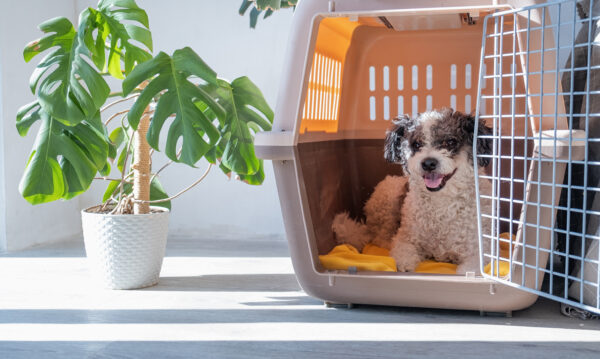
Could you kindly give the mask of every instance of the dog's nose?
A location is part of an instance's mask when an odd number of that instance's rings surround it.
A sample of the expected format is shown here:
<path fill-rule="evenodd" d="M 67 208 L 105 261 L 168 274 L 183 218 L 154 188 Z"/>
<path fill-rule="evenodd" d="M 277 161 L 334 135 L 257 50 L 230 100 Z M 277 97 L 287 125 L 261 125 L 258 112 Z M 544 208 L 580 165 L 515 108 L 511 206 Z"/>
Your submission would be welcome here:
<path fill-rule="evenodd" d="M 422 161 L 422 169 L 425 171 L 431 171 L 435 170 L 438 164 L 438 162 L 436 159 L 432 158 L 427 158 Z"/>

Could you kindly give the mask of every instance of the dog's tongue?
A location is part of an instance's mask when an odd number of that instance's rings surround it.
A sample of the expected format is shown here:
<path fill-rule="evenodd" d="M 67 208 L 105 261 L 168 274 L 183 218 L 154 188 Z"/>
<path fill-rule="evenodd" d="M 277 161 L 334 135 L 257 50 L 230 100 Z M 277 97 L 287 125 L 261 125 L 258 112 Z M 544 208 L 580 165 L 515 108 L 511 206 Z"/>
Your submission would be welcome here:
<path fill-rule="evenodd" d="M 425 183 L 425 185 L 429 188 L 435 188 L 439 187 L 442 181 L 444 176 L 442 174 L 436 173 L 428 173 L 423 176 Z"/>

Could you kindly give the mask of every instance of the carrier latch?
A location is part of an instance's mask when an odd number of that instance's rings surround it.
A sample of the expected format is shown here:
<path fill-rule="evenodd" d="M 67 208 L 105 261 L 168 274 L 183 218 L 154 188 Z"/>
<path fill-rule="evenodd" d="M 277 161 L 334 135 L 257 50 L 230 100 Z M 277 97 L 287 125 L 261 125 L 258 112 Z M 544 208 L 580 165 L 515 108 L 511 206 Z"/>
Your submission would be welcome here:
<path fill-rule="evenodd" d="M 475 25 L 477 21 L 479 18 L 479 13 L 461 13 L 460 15 L 462 22 L 463 23 L 469 25 Z"/>

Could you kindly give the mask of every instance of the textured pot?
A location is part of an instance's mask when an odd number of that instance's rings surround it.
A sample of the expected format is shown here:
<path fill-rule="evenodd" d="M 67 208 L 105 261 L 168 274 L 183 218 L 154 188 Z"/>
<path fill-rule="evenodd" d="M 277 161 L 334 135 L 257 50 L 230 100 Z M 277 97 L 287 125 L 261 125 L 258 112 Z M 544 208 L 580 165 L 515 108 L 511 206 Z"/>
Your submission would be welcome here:
<path fill-rule="evenodd" d="M 151 208 L 161 212 L 138 215 L 114 215 L 89 212 L 93 207 L 82 211 L 82 222 L 85 246 L 89 265 L 93 275 L 104 287 L 111 289 L 133 289 L 147 287 L 157 284 L 165 252 L 168 228 L 169 211 L 159 207 Z"/>

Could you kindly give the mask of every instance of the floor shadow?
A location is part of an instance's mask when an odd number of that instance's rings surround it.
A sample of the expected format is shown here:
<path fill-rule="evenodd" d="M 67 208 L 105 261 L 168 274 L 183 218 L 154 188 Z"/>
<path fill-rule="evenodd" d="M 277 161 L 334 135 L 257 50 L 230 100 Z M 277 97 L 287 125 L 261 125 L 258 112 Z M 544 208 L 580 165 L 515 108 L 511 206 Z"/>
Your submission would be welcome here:
<path fill-rule="evenodd" d="M 349 358 L 396 358 L 484 358 L 488 359 L 499 358 L 560 358 L 597 359 L 600 343 L 580 342 L 537 342 L 533 341 L 501 342 L 468 341 L 452 342 L 421 341 L 417 342 L 389 341 L 263 341 L 226 340 L 228 341 L 181 341 L 177 342 L 143 341 L 122 341 L 112 342 L 92 341 L 70 342 L 61 341 L 29 342 L 0 341 L 0 357 L 15 359 L 45 358 L 49 359 L 58 358 L 152 358 L 156 357 L 173 358 L 306 358 L 316 359 Z"/>
<path fill-rule="evenodd" d="M 246 302 L 240 303 L 249 306 L 253 306 L 257 307 L 264 306 L 282 306 L 305 305 L 303 306 L 312 305 L 323 305 L 323 301 L 306 295 L 302 296 L 295 296 L 273 297 L 266 297 L 270 300 L 259 302 Z"/>
<path fill-rule="evenodd" d="M 237 274 L 225 275 L 220 274 L 216 275 L 208 275 L 184 277 L 160 277 L 159 284 L 155 286 L 143 289 L 145 291 L 197 291 L 201 292 L 205 291 L 214 292 L 276 292 L 297 291 L 301 290 L 294 274 Z"/>
<path fill-rule="evenodd" d="M 481 317 L 478 312 L 428 309 L 372 306 L 365 305 L 349 309 L 338 309 L 326 308 L 315 299 L 307 307 L 299 308 L 290 307 L 272 308 L 272 303 L 267 301 L 249 304 L 245 303 L 248 308 L 224 309 L 96 309 L 91 310 L 57 309 L 32 309 L 0 310 L 0 324 L 218 324 L 241 323 L 339 323 L 343 329 L 343 323 L 399 323 L 422 324 L 470 324 L 497 325 L 505 327 L 509 330 L 510 326 L 555 328 L 596 331 L 600 339 L 600 320 L 583 321 L 550 314 L 538 309 L 535 313 L 516 312 L 513 318 L 494 316 Z M 300 298 L 290 297 L 292 301 Z M 259 307 L 262 302 L 265 308 Z"/>

